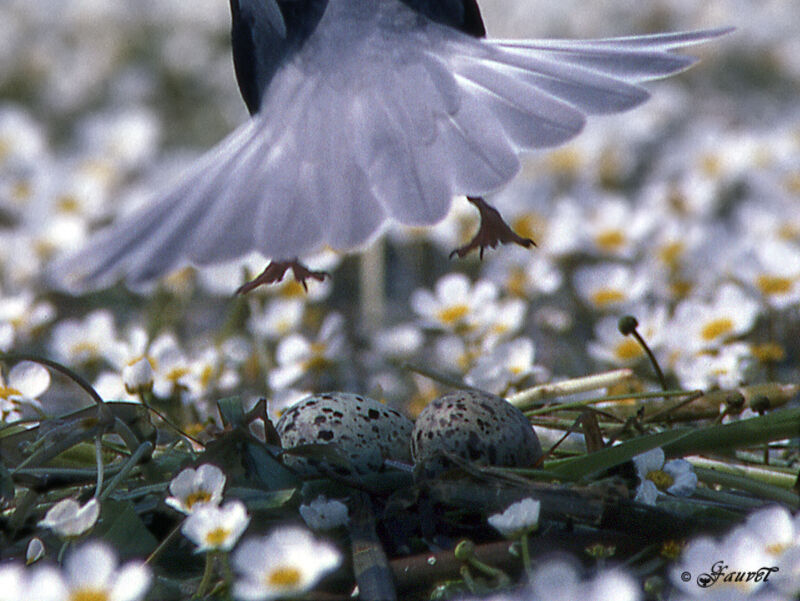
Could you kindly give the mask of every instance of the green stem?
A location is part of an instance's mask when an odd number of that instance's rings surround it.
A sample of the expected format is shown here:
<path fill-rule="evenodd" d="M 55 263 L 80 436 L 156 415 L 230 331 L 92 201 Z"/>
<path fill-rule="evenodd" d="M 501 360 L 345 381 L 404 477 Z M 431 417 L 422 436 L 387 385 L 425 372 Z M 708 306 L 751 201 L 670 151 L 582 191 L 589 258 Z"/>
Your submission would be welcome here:
<path fill-rule="evenodd" d="M 546 414 L 555 411 L 580 408 L 593 404 L 621 400 L 631 400 L 646 399 L 662 397 L 675 397 L 695 395 L 697 391 L 675 390 L 669 391 L 630 393 L 603 396 L 566 403 L 560 403 L 537 409 L 524 411 L 525 415 L 529 417 Z"/>
<path fill-rule="evenodd" d="M 529 582 L 532 582 L 532 567 L 529 547 L 528 544 L 528 532 L 524 531 L 519 540 L 521 546 L 523 566 L 526 574 L 528 578 Z"/>
<path fill-rule="evenodd" d="M 126 461 L 118 473 L 110 480 L 106 489 L 98 496 L 98 500 L 103 501 L 108 497 L 138 463 L 142 458 L 152 452 L 153 448 L 153 443 L 146 441 L 141 444 L 137 449 Z"/>
<path fill-rule="evenodd" d="M 214 566 L 216 553 L 212 551 L 206 553 L 206 558 L 204 572 L 195 594 L 193 598 L 203 598 L 207 593 L 210 588 L 210 586 L 214 573 Z"/>
<path fill-rule="evenodd" d="M 104 478 L 104 464 L 102 458 L 102 434 L 98 434 L 95 440 L 95 454 L 97 465 L 97 482 L 94 497 L 98 498 L 102 489 Z"/>
<path fill-rule="evenodd" d="M 151 564 L 172 541 L 177 535 L 180 531 L 183 521 L 182 523 L 177 524 L 164 540 L 159 543 L 158 545 L 145 560 L 145 564 Z"/>

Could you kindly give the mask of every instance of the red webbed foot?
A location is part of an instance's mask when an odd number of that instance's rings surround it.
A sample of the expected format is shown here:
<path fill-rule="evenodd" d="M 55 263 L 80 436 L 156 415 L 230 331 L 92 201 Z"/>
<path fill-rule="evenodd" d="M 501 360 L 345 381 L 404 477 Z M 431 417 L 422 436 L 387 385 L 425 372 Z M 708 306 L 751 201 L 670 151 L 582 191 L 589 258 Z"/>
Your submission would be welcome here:
<path fill-rule="evenodd" d="M 296 259 L 285 261 L 271 261 L 259 276 L 247 282 L 236 290 L 236 294 L 245 294 L 262 285 L 270 284 L 280 282 L 283 278 L 287 270 L 291 269 L 295 279 L 301 283 L 307 292 L 307 287 L 306 280 L 310 278 L 321 281 L 330 276 L 329 272 L 321 271 L 313 271 L 303 265 Z"/>
<path fill-rule="evenodd" d="M 498 210 L 488 204 L 480 197 L 467 197 L 468 201 L 475 205 L 480 214 L 480 222 L 479 229 L 469 243 L 452 251 L 450 258 L 456 255 L 461 259 L 474 249 L 479 249 L 479 255 L 482 260 L 485 247 L 494 248 L 499 244 L 506 244 L 513 243 L 528 248 L 536 245 L 534 241 L 528 238 L 524 238 L 516 234 L 504 220 Z"/>

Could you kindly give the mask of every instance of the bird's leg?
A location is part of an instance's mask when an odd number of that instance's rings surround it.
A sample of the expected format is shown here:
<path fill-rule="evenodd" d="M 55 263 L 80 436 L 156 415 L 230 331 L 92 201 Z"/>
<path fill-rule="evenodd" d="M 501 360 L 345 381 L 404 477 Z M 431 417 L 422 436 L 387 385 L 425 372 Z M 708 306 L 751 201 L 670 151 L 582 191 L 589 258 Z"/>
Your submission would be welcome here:
<path fill-rule="evenodd" d="M 260 275 L 246 283 L 237 289 L 236 294 L 244 294 L 249 292 L 261 285 L 280 282 L 283 278 L 287 270 L 291 268 L 295 279 L 301 283 L 307 292 L 306 279 L 311 278 L 321 281 L 330 276 L 329 272 L 321 271 L 313 271 L 301 264 L 296 258 L 288 261 L 271 261 Z"/>
<path fill-rule="evenodd" d="M 480 222 L 479 229 L 469 243 L 452 251 L 450 258 L 456 255 L 461 259 L 474 249 L 479 249 L 479 255 L 482 260 L 484 249 L 488 247 L 493 248 L 500 244 L 515 243 L 527 248 L 536 245 L 534 241 L 528 238 L 524 238 L 516 234 L 504 220 L 498 210 L 486 203 L 482 197 L 468 197 L 467 200 L 477 207 L 480 214 Z"/>

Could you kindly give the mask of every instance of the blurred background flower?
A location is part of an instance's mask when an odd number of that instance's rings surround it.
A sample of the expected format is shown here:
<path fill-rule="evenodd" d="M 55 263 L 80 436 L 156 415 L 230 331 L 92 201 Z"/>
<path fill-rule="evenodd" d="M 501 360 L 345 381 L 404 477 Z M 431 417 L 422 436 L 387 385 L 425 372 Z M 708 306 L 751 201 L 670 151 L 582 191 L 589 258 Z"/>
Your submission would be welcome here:
<path fill-rule="evenodd" d="M 477 215 L 459 198 L 445 221 L 434 229 L 393 229 L 363 257 L 340 257 L 328 251 L 308 262 L 311 268 L 332 271 L 333 279 L 311 283 L 307 294 L 293 281 L 234 300 L 231 291 L 264 266 L 258 256 L 200 271 L 185 268 L 146 290 L 130 291 L 121 286 L 75 299 L 44 288 L 38 274 L 50 259 L 80 244 L 90 231 L 137 207 L 248 116 L 235 84 L 229 45 L 230 16 L 225 2 L 88 2 L 84 0 L 8 0 L 0 5 L 0 351 L 42 353 L 82 372 L 109 398 L 120 400 L 148 396 L 178 422 L 202 426 L 215 418 L 213 403 L 220 395 L 267 396 L 276 415 L 300 390 L 328 388 L 365 392 L 413 412 L 438 393 L 436 385 L 407 371 L 406 362 L 428 366 L 503 395 L 544 380 L 583 375 L 609 365 L 630 366 L 651 378 L 640 349 L 612 326 L 623 313 L 634 314 L 672 384 L 706 387 L 750 382 L 765 375 L 789 381 L 798 378 L 798 305 L 800 294 L 800 116 L 795 94 L 800 81 L 799 25 L 790 2 L 739 0 L 633 2 L 598 0 L 531 4 L 517 0 L 482 0 L 482 12 L 492 37 L 595 37 L 733 25 L 735 34 L 692 50 L 703 61 L 692 71 L 648 86 L 653 99 L 632 113 L 592 120 L 577 140 L 554 151 L 527 154 L 519 177 L 490 198 L 517 231 L 538 241 L 536 250 L 502 247 L 477 258 L 449 262 L 447 252 L 470 239 Z M 39 399 L 44 410 L 61 408 L 73 401 L 55 384 Z M 17 419 L 18 410 L 4 409 L 4 420 Z"/>

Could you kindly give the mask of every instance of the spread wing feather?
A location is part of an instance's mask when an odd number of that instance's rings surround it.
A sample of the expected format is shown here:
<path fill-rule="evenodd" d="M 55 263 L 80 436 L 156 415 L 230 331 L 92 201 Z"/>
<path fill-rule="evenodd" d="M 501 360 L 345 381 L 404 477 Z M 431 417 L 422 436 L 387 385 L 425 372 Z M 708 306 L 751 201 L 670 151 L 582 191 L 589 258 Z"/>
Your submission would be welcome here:
<path fill-rule="evenodd" d="M 482 195 L 509 181 L 519 169 L 518 153 L 525 149 L 558 145 L 580 133 L 588 115 L 624 111 L 644 102 L 649 94 L 637 84 L 687 68 L 694 59 L 672 53 L 674 49 L 722 35 L 723 30 L 584 41 L 537 40 L 483 41 L 437 23 L 428 23 L 412 36 L 402 31 L 378 30 L 381 47 L 375 48 L 375 38 L 337 50 L 339 57 L 315 56 L 312 34 L 308 50 L 278 70 L 262 98 L 260 111 L 208 154 L 173 188 L 148 207 L 95 236 L 81 252 L 51 265 L 50 276 L 72 290 L 103 287 L 124 276 L 132 285 L 147 282 L 185 263 L 208 264 L 234 258 L 255 250 L 278 260 L 307 254 L 327 245 L 344 251 L 366 243 L 389 218 L 405 224 L 433 224 L 444 217 L 455 194 Z M 318 28 L 330 27 L 325 15 Z"/>

